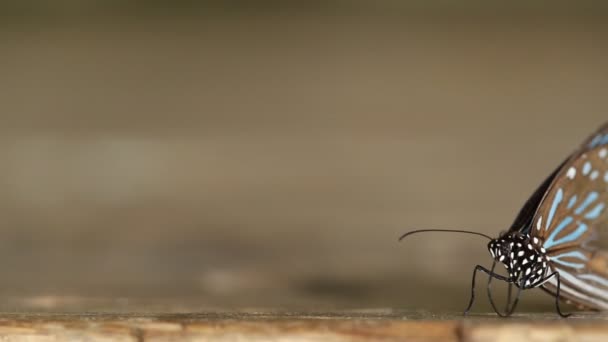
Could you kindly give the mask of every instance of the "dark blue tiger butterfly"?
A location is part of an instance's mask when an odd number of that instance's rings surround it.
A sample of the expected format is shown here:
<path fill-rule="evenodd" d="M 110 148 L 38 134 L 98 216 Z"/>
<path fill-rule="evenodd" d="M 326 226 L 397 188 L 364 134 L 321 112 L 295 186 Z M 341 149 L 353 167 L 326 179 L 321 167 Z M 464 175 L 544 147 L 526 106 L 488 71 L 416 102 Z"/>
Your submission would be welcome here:
<path fill-rule="evenodd" d="M 478 264 L 473 271 L 471 295 L 465 315 L 469 312 L 475 298 L 475 277 L 480 270 L 488 275 L 487 291 L 490 302 L 495 312 L 501 316 L 510 316 L 514 311 L 522 290 L 539 287 L 554 296 L 557 313 L 564 318 L 570 316 L 561 312 L 559 299 L 564 299 L 584 307 L 597 310 L 608 310 L 608 235 L 605 230 L 608 226 L 608 211 L 604 210 L 608 204 L 608 123 L 606 123 L 565 160 L 536 190 L 521 209 L 510 229 L 495 239 L 481 233 L 458 230 L 430 229 L 412 231 L 403 235 L 400 240 L 411 234 L 428 231 L 460 232 L 483 236 L 489 239 L 488 249 L 493 258 L 491 270 Z M 493 301 L 490 284 L 493 278 L 508 282 L 507 303 L 505 313 L 500 312 Z M 509 276 L 503 276 L 494 272 L 497 263 L 502 263 Z M 518 288 L 516 295 L 511 303 L 512 285 Z"/>

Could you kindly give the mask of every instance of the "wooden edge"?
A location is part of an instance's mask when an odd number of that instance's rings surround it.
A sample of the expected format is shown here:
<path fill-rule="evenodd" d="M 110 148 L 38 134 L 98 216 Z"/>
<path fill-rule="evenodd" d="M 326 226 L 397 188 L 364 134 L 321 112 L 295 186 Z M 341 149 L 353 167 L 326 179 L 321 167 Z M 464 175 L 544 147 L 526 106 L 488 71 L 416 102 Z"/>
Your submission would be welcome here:
<path fill-rule="evenodd" d="M 202 340 L 209 341 L 256 340 L 307 341 L 311 340 L 336 341 L 473 341 L 477 342 L 490 341 L 608 341 L 608 323 L 604 320 L 591 321 L 559 320 L 542 321 L 533 318 L 529 320 L 459 319 L 437 320 L 415 320 L 388 318 L 353 319 L 335 318 L 258 318 L 233 316 L 213 319 L 182 315 L 176 317 L 159 315 L 69 315 L 25 315 L 15 316 L 0 315 L 0 339 L 10 341 L 39 341 L 76 340 L 99 341 L 161 341 L 177 339 L 187 341 Z"/>

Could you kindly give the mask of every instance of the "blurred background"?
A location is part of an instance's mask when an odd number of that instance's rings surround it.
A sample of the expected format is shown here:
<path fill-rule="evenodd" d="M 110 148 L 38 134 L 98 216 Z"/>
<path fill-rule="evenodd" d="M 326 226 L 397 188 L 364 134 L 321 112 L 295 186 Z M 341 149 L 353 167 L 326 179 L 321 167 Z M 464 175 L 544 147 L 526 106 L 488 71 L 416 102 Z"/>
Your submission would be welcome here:
<path fill-rule="evenodd" d="M 490 265 L 485 241 L 475 236 L 430 234 L 397 243 L 399 235 L 411 228 L 463 228 L 494 235 L 508 228 L 524 201 L 559 162 L 608 117 L 608 11 L 603 1 L 489 4 L 479 1 L 258 1 L 31 1 L 4 1 L 0 7 L 0 251 L 2 309 L 8 310 L 26 303 L 30 309 L 67 310 L 80 300 L 99 301 L 98 308 L 127 310 L 142 303 L 162 303 L 178 311 L 217 308 L 275 307 L 303 309 L 378 308 L 461 310 L 467 302 L 473 265 Z M 552 310 L 552 299 L 537 289 L 524 295 L 528 310 Z M 477 310 L 488 310 L 483 286 Z"/>

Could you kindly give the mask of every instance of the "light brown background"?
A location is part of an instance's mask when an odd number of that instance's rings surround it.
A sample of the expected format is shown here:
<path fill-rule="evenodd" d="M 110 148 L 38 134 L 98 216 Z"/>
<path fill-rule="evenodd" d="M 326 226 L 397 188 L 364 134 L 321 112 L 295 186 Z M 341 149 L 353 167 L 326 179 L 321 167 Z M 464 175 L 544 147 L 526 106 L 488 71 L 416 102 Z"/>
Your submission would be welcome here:
<path fill-rule="evenodd" d="M 426 227 L 465 228 L 494 235 L 507 228 L 527 196 L 583 138 L 608 118 L 608 29 L 601 3 L 574 8 L 515 5 L 505 8 L 481 7 L 475 2 L 427 5 L 386 1 L 335 2 L 281 5 L 276 3 L 163 7 L 128 2 L 124 5 L 65 2 L 25 8 L 17 3 L 4 6 L 0 36 L 0 291 L 5 298 L 28 297 L 36 310 L 55 298 L 93 297 L 123 300 L 186 301 L 200 308 L 235 306 L 346 307 L 385 307 L 460 310 L 467 300 L 471 270 L 476 263 L 490 264 L 484 241 L 475 237 L 431 234 L 397 244 L 397 237 L 407 229 Z M 529 309 L 538 310 L 551 306 L 550 298 L 539 292 L 525 296 Z"/>

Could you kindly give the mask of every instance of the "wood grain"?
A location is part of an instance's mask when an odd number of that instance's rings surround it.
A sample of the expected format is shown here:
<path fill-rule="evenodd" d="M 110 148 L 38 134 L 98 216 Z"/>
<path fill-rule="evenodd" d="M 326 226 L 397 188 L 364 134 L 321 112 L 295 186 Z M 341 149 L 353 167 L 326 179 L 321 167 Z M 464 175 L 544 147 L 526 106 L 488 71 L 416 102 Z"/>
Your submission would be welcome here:
<path fill-rule="evenodd" d="M 72 314 L 50 313 L 5 313 L 0 315 L 0 337 L 8 341 L 84 340 L 95 341 L 161 341 L 178 340 L 233 341 L 237 340 L 258 341 L 308 341 L 312 340 L 337 341 L 556 341 L 605 341 L 608 336 L 607 315 L 587 313 L 579 314 L 570 319 L 559 319 L 550 314 L 532 314 L 518 315 L 511 319 L 500 319 L 490 314 L 464 318 L 458 314 L 441 314 L 425 312 L 403 312 L 384 309 L 380 310 L 329 312 L 324 313 L 257 310 L 168 314 L 158 313 L 150 314 L 76 313 Z"/>

